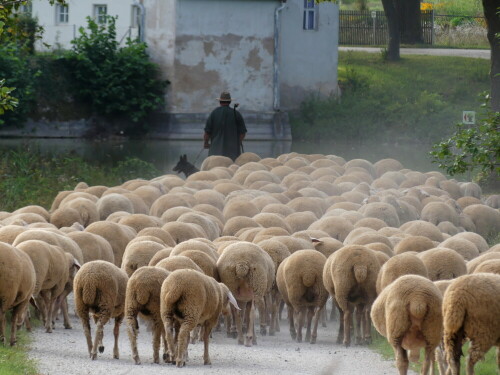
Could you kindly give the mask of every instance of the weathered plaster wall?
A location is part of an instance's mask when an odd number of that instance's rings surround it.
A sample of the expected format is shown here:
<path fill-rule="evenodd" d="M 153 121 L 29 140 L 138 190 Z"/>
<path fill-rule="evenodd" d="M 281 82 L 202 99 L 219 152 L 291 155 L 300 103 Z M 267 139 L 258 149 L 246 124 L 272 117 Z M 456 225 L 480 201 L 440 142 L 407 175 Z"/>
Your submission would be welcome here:
<path fill-rule="evenodd" d="M 217 105 L 216 99 L 222 90 L 229 90 L 235 100 L 241 103 L 241 108 L 248 111 L 265 112 L 272 110 L 273 77 L 273 40 L 274 10 L 278 5 L 279 1 L 259 0 L 236 1 L 232 0 L 217 1 L 203 0 L 177 0 L 177 10 L 174 73 L 170 78 L 172 82 L 168 99 L 169 111 L 179 113 L 193 113 L 208 112 Z"/>
<path fill-rule="evenodd" d="M 318 26 L 316 30 L 303 30 L 303 0 L 288 0 L 287 4 L 281 15 L 281 66 L 280 75 L 281 109 L 285 110 L 298 107 L 303 100 L 312 94 L 318 94 L 326 96 L 337 93 L 338 33 L 339 20 L 338 15 L 338 5 L 330 2 L 323 2 L 318 5 Z"/>

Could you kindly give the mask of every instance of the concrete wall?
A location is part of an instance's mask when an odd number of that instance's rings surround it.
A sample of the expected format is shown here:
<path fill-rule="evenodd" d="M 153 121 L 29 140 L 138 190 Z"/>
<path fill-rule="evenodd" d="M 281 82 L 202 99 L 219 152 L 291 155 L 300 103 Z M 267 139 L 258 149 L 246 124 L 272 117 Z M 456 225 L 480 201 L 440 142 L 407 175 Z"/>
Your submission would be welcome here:
<path fill-rule="evenodd" d="M 93 1 L 71 0 L 66 1 L 69 6 L 68 24 L 58 24 L 56 18 L 56 6 L 51 4 L 46 0 L 32 0 L 32 6 L 33 17 L 38 18 L 39 25 L 44 26 L 43 40 L 37 43 L 36 48 L 41 51 L 59 48 L 71 49 L 71 45 L 70 41 L 79 35 L 78 30 L 81 27 L 86 27 L 87 23 L 86 16 L 93 16 L 93 8 L 94 4 L 103 4 L 107 5 L 108 16 L 119 16 L 116 22 L 117 36 L 117 40 L 124 42 L 129 34 L 134 38 L 137 34 L 137 28 L 131 28 L 132 22 L 132 0 L 97 0 Z M 44 43 L 50 45 L 48 48 Z"/>
<path fill-rule="evenodd" d="M 229 90 L 235 100 L 241 103 L 241 108 L 248 111 L 261 112 L 272 111 L 273 80 L 274 10 L 278 5 L 279 1 L 259 0 L 236 1 L 232 0 L 178 0 L 175 39 L 175 58 L 171 83 L 171 95 L 168 99 L 169 110 L 178 113 L 189 113 L 208 112 L 218 104 L 216 100 L 222 90 Z"/>
<path fill-rule="evenodd" d="M 338 33 L 339 22 L 338 11 L 338 5 L 330 2 L 323 2 L 317 5 L 318 27 L 314 30 L 303 30 L 303 0 L 289 0 L 281 15 L 281 54 L 280 75 L 281 109 L 286 110 L 298 107 L 303 100 L 311 95 L 318 95 L 326 96 L 337 93 Z"/>

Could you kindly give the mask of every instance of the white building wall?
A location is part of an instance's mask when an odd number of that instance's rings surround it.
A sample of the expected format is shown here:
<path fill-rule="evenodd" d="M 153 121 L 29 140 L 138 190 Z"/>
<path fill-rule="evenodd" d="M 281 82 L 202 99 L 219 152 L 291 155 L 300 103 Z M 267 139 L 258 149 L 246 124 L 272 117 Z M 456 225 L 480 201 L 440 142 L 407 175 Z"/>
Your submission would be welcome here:
<path fill-rule="evenodd" d="M 317 26 L 315 30 L 303 30 L 304 0 L 288 0 L 285 8 L 282 12 L 281 33 L 282 37 L 281 44 L 280 82 L 281 102 L 281 109 L 297 108 L 304 99 L 313 94 L 323 96 L 336 95 L 338 91 L 337 75 L 338 57 L 338 33 L 339 27 L 338 4 L 327 2 L 317 4 Z"/>
<path fill-rule="evenodd" d="M 71 49 L 71 41 L 80 34 L 78 31 L 80 27 L 86 28 L 87 24 L 86 17 L 93 16 L 93 11 L 94 5 L 107 5 L 107 14 L 111 16 L 118 16 L 116 23 L 117 39 L 123 43 L 125 42 L 128 36 L 136 37 L 137 33 L 137 28 L 132 28 L 132 10 L 133 2 L 128 0 L 95 0 L 91 1 L 75 0 L 66 0 L 69 7 L 68 22 L 65 24 L 58 23 L 56 15 L 56 5 L 52 5 L 46 0 L 32 0 L 32 15 L 38 19 L 39 25 L 44 27 L 43 39 L 37 43 L 37 50 L 49 50 L 58 48 Z M 49 47 L 43 45 L 48 43 Z"/>

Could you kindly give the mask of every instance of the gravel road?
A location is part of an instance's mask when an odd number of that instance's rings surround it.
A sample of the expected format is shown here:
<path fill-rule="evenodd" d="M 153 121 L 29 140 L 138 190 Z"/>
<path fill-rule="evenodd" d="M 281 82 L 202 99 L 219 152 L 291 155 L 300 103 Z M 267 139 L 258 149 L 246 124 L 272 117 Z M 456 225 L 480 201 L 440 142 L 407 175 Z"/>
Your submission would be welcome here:
<path fill-rule="evenodd" d="M 211 366 L 203 366 L 203 346 L 202 342 L 188 346 L 189 360 L 185 368 L 179 370 L 170 364 L 152 365 L 151 333 L 142 324 L 138 342 L 142 365 L 135 365 L 132 359 L 125 323 L 121 326 L 119 343 L 120 351 L 120 361 L 112 358 L 113 337 L 111 324 L 105 325 L 104 340 L 105 351 L 94 361 L 89 359 L 81 323 L 70 308 L 73 330 L 64 330 L 60 321 L 56 321 L 56 329 L 50 334 L 44 332 L 43 328 L 38 328 L 34 331 L 32 348 L 30 354 L 39 364 L 40 375 L 78 375 L 82 374 L 147 375 L 165 371 L 177 371 L 185 375 L 215 374 L 270 375 L 300 375 L 309 374 L 328 375 L 332 374 L 339 375 L 368 374 L 374 375 L 397 374 L 394 362 L 384 360 L 376 353 L 364 347 L 358 346 L 347 348 L 333 343 L 338 328 L 336 322 L 329 322 L 327 328 L 320 327 L 318 331 L 318 339 L 316 344 L 293 342 L 290 337 L 286 320 L 281 320 L 281 331 L 274 337 L 257 335 L 258 344 L 249 348 L 237 345 L 236 340 L 227 338 L 225 332 L 214 332 L 210 345 Z"/>

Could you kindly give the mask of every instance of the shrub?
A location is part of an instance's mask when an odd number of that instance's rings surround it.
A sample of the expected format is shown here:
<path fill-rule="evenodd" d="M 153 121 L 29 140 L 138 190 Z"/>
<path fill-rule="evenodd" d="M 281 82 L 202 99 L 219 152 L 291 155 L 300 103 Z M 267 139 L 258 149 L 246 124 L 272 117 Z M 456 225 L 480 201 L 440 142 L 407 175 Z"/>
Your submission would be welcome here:
<path fill-rule="evenodd" d="M 73 41 L 73 49 L 66 56 L 73 74 L 75 85 L 75 92 L 78 98 L 89 104 L 93 112 L 108 119 L 131 120 L 134 125 L 124 129 L 127 134 L 136 131 L 138 122 L 144 120 L 149 113 L 163 104 L 164 90 L 167 82 L 158 79 L 159 72 L 157 65 L 149 61 L 146 51 L 147 45 L 136 40 L 128 40 L 126 47 L 120 47 L 116 39 L 115 18 L 109 17 L 106 25 L 99 25 L 88 16 L 88 32 L 83 28 L 79 29 L 80 36 Z"/>

